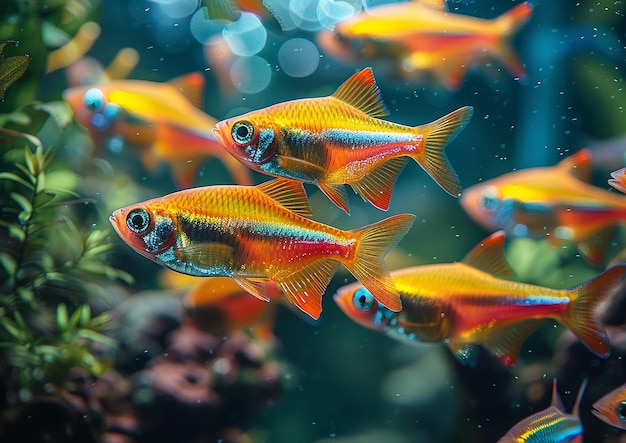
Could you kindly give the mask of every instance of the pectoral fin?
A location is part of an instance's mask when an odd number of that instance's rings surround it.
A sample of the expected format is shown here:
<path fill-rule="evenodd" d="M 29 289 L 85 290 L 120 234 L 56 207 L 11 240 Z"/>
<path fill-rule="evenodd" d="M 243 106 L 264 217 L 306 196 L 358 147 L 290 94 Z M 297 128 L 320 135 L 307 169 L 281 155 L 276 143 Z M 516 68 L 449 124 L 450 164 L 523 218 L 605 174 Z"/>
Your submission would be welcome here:
<path fill-rule="evenodd" d="M 220 269 L 228 269 L 232 268 L 233 254 L 233 247 L 218 243 L 203 243 L 201 244 L 194 244 L 178 248 L 176 248 L 176 253 L 181 261 L 195 265 L 203 269 L 209 270 Z"/>
<path fill-rule="evenodd" d="M 242 288 L 247 292 L 259 299 L 266 302 L 270 302 L 270 298 L 267 292 L 267 279 L 257 279 L 245 278 L 236 275 L 232 277 L 235 282 Z"/>
<path fill-rule="evenodd" d="M 283 170 L 288 171 L 298 178 L 298 180 L 308 182 L 314 182 L 323 178 L 326 172 L 323 168 L 308 161 L 292 157 L 278 155 L 277 160 L 280 166 Z"/>

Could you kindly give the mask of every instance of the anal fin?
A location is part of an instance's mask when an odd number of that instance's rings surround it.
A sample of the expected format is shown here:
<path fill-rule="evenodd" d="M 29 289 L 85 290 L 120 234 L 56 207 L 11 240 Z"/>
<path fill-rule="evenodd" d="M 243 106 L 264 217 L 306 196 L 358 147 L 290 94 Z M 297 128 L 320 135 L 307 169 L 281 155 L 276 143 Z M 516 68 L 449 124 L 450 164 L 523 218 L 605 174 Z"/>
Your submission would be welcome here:
<path fill-rule="evenodd" d="M 279 273 L 273 277 L 278 288 L 286 295 L 288 299 L 300 309 L 314 319 L 318 319 L 322 310 L 322 298 L 330 281 L 338 267 L 339 263 L 333 260 L 320 260 L 289 273 Z"/>
<path fill-rule="evenodd" d="M 407 161 L 407 157 L 398 157 L 388 161 L 356 182 L 350 184 L 356 193 L 360 195 L 364 200 L 368 201 L 376 207 L 382 210 L 387 210 L 389 206 L 390 200 L 397 177 Z"/>
<path fill-rule="evenodd" d="M 509 325 L 503 325 L 503 327 L 494 328 L 488 339 L 483 340 L 483 344 L 488 351 L 508 367 L 513 367 L 517 362 L 522 344 L 530 334 L 540 326 L 544 319 L 532 319 Z"/>

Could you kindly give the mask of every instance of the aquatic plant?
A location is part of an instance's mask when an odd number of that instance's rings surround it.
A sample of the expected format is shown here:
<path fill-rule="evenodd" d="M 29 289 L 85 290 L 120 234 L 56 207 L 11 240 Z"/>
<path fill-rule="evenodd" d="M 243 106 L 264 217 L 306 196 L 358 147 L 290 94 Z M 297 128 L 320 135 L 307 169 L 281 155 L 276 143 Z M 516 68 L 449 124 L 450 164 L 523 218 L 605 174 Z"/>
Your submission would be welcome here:
<path fill-rule="evenodd" d="M 110 245 L 107 231 L 93 229 L 85 230 L 72 216 L 69 206 L 87 202 L 80 199 L 71 191 L 48 186 L 47 168 L 51 165 L 51 150 L 45 150 L 37 137 L 5 128 L 0 131 L 5 144 L 14 142 L 15 148 L 5 153 L 0 161 L 0 203 L 1 207 L 0 234 L 2 245 L 0 252 L 0 356 L 5 366 L 0 371 L 10 378 L 6 383 L 9 389 L 17 393 L 17 401 L 25 401 L 37 394 L 53 392 L 62 386 L 72 368 L 81 368 L 93 375 L 102 375 L 111 365 L 111 360 L 96 353 L 94 343 L 111 347 L 116 343 L 101 332 L 111 319 L 107 312 L 94 316 L 89 303 L 106 279 L 129 278 L 127 274 L 106 264 L 106 255 Z"/>

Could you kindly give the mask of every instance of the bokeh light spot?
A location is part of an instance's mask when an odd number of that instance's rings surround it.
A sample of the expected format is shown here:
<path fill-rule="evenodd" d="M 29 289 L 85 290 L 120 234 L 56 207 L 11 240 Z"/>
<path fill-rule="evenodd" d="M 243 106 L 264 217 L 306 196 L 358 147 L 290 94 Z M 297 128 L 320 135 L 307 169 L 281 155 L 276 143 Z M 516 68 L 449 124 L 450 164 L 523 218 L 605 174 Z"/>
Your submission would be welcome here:
<path fill-rule="evenodd" d="M 250 56 L 256 54 L 264 48 L 267 38 L 267 32 L 260 20 L 255 14 L 242 12 L 240 17 L 237 21 L 227 24 L 222 31 L 224 37 L 232 52 L 241 56 Z"/>
<path fill-rule="evenodd" d="M 317 69 L 319 62 L 320 54 L 318 49 L 311 41 L 301 38 L 293 38 L 284 43 L 280 48 L 278 52 L 278 63 L 282 70 L 288 75 L 292 77 L 305 77 L 311 74 Z"/>
<path fill-rule="evenodd" d="M 230 71 L 230 76 L 231 80 L 237 89 L 244 93 L 257 93 L 262 91 L 269 85 L 272 74 L 271 69 L 267 61 L 261 57 L 257 56 L 252 56 L 248 57 L 239 57 L 233 64 Z"/>

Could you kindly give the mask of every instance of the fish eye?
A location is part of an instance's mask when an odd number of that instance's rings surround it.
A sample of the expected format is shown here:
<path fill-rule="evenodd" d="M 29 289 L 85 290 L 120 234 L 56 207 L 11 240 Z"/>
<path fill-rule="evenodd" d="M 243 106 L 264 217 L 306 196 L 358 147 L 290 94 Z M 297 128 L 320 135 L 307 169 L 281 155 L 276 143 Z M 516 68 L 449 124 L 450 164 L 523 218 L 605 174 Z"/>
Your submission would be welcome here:
<path fill-rule="evenodd" d="M 498 192 L 495 188 L 491 187 L 487 187 L 481 194 L 479 203 L 482 208 L 488 211 L 495 211 L 500 204 L 500 197 Z"/>
<path fill-rule="evenodd" d="M 90 112 L 101 112 L 104 108 L 104 96 L 103 92 L 99 89 L 95 88 L 91 88 L 84 93 L 83 100 L 84 104 Z"/>
<path fill-rule="evenodd" d="M 615 411 L 617 418 L 622 421 L 626 421 L 626 401 L 622 401 L 616 406 Z"/>
<path fill-rule="evenodd" d="M 146 231 L 150 225 L 151 220 L 150 216 L 146 210 L 139 208 L 130 211 L 126 219 L 126 223 L 130 230 L 136 233 L 142 233 Z"/>
<path fill-rule="evenodd" d="M 250 122 L 246 121 L 239 121 L 234 124 L 232 131 L 232 136 L 235 142 L 239 144 L 247 144 L 251 142 L 253 138 L 254 134 L 254 127 Z"/>
<path fill-rule="evenodd" d="M 374 302 L 374 298 L 368 290 L 364 288 L 360 288 L 353 294 L 353 302 L 356 307 L 360 310 L 364 311 L 368 311 L 372 306 Z"/>

